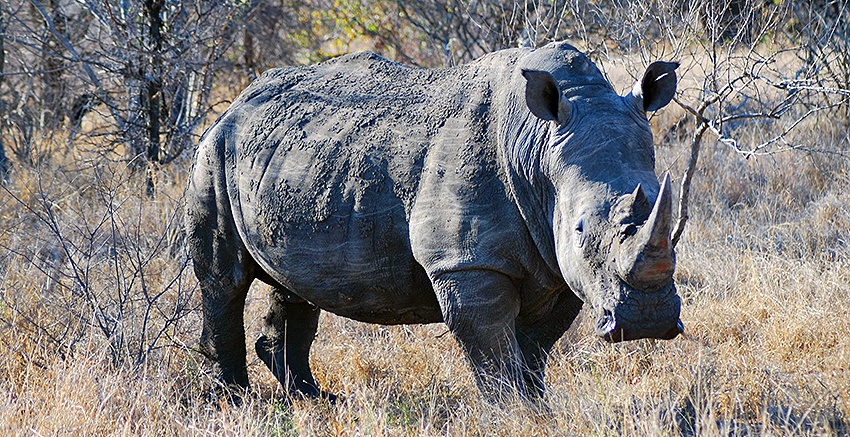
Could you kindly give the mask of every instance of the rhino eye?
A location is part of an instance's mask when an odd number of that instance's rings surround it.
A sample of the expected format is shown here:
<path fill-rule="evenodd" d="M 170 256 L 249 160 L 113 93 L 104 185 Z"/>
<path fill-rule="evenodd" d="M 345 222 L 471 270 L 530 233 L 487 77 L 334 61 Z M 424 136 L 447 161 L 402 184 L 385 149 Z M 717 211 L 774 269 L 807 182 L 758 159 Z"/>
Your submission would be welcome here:
<path fill-rule="evenodd" d="M 578 248 L 580 248 L 584 246 L 586 238 L 584 231 L 585 226 L 585 222 L 583 218 L 576 223 L 574 230 L 575 234 L 575 243 Z"/>

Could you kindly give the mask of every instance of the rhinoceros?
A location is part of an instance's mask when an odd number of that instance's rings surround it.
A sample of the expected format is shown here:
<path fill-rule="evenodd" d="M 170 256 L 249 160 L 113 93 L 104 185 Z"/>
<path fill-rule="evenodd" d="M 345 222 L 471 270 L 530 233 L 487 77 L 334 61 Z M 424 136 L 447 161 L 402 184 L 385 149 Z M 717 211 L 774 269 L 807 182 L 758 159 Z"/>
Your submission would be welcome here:
<path fill-rule="evenodd" d="M 426 69 L 401 65 L 371 53 L 345 55 L 316 65 L 269 70 L 251 84 L 201 137 L 186 193 L 187 242 L 202 293 L 203 324 L 200 345 L 224 385 L 248 388 L 243 310 L 248 288 L 255 279 L 271 285 L 270 307 L 255 350 L 289 394 L 333 397 L 317 386 L 307 360 L 322 310 L 363 322 L 382 324 L 445 323 L 465 353 L 484 394 L 507 391 L 535 399 L 544 394 L 544 370 L 549 352 L 587 303 L 596 319 L 596 333 L 609 342 L 648 338 L 672 339 L 682 332 L 680 302 L 673 279 L 675 258 L 670 236 L 672 201 L 669 175 L 660 185 L 655 170 L 653 139 L 646 114 L 668 105 L 676 90 L 676 62 L 654 62 L 628 94 L 621 97 L 584 53 L 563 42 L 536 49 L 519 48 L 494 52 L 468 64 L 445 69 Z"/>

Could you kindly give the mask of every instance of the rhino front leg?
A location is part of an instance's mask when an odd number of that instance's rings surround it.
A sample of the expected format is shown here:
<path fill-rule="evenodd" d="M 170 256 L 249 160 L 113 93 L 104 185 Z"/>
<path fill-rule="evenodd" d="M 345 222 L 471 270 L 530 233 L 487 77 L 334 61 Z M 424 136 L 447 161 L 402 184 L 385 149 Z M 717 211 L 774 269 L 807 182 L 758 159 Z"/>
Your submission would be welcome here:
<path fill-rule="evenodd" d="M 492 271 L 464 271 L 441 274 L 434 282 L 435 288 L 445 322 L 461 346 L 473 369 L 479 389 L 491 399 L 499 400 L 512 393 L 527 394 L 521 368 L 522 364 L 520 350 L 515 334 L 514 321 L 519 311 L 519 298 L 514 285 L 508 276 Z"/>
<path fill-rule="evenodd" d="M 517 338 L 523 359 L 523 378 L 529 393 L 533 397 L 542 397 L 545 392 L 544 380 L 546 363 L 549 353 L 554 345 L 569 328 L 581 310 L 582 302 L 573 292 L 567 289 L 560 294 L 554 306 L 544 317 L 531 323 L 518 323 L 517 330 Z"/>
<path fill-rule="evenodd" d="M 265 333 L 256 341 L 255 348 L 257 354 L 275 376 L 289 395 L 300 393 L 308 397 L 322 397 L 333 401 L 336 397 L 319 389 L 315 381 L 309 366 L 309 352 L 317 331 L 320 309 L 285 289 L 273 288 L 270 297 L 270 308 L 265 318 Z"/>

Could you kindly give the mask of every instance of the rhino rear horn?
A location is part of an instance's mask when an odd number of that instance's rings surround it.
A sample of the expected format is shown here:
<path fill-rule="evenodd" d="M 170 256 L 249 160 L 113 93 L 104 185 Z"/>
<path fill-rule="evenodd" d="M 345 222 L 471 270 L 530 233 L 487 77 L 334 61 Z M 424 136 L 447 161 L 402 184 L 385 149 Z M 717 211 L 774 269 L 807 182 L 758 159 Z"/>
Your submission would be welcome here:
<path fill-rule="evenodd" d="M 641 184 L 638 184 L 632 194 L 632 198 L 630 207 L 630 211 L 633 217 L 646 217 L 650 213 L 650 209 L 652 206 L 646 196 Z"/>
<path fill-rule="evenodd" d="M 618 259 L 618 265 L 624 280 L 637 289 L 645 291 L 653 291 L 658 289 L 669 282 L 672 277 L 675 261 L 671 239 L 672 217 L 672 194 L 670 178 L 668 173 L 664 178 L 657 199 L 647 220 L 629 243 L 623 247 L 624 251 Z"/>

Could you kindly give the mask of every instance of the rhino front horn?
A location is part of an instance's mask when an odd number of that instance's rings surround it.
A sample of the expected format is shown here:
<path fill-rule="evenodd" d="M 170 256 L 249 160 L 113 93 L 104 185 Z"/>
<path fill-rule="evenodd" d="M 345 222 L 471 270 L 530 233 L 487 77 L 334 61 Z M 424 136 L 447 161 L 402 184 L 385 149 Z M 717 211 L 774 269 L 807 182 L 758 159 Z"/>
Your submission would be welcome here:
<path fill-rule="evenodd" d="M 658 197 L 646 222 L 627 245 L 623 247 L 624 251 L 618 258 L 618 264 L 624 280 L 636 289 L 646 291 L 655 291 L 669 282 L 672 277 L 675 261 L 671 238 L 672 218 L 672 197 L 670 177 L 666 174 L 661 185 Z"/>
<path fill-rule="evenodd" d="M 671 185 L 669 173 L 667 173 L 663 180 L 658 197 L 647 221 L 639 233 L 639 241 L 644 244 L 647 249 L 657 251 L 662 251 L 672 255 L 671 242 L 672 212 L 672 200 Z"/>

